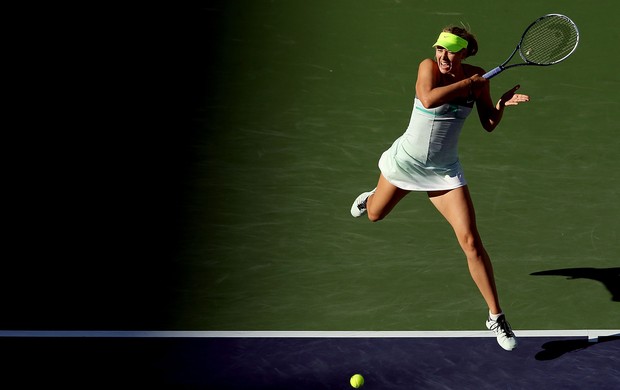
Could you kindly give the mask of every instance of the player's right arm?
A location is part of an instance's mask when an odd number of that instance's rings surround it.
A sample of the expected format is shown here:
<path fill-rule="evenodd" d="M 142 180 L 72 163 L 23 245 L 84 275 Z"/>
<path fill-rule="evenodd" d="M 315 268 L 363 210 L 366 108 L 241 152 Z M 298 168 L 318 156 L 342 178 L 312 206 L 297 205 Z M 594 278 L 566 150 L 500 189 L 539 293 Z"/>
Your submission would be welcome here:
<path fill-rule="evenodd" d="M 442 77 L 436 62 L 431 59 L 425 59 L 419 64 L 418 75 L 416 83 L 416 96 L 426 108 L 434 108 L 444 104 L 449 103 L 457 99 L 462 99 L 466 98 L 473 92 L 472 88 L 473 79 L 467 78 L 457 81 L 452 82 L 446 79 L 452 76 L 446 75 L 442 83 Z"/>

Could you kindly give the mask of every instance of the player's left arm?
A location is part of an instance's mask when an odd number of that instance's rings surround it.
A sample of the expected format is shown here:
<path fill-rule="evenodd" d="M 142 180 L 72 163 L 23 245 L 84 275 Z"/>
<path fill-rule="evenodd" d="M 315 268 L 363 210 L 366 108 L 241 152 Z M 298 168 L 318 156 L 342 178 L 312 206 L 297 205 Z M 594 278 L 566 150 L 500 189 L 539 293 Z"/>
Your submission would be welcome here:
<path fill-rule="evenodd" d="M 493 104 L 490 92 L 490 83 L 486 83 L 482 89 L 477 93 L 476 104 L 479 118 L 482 126 L 486 131 L 491 132 L 494 130 L 501 121 L 505 107 L 515 105 L 529 101 L 529 95 L 517 94 L 516 91 L 520 88 L 520 84 L 515 86 L 503 94 L 496 104 Z"/>

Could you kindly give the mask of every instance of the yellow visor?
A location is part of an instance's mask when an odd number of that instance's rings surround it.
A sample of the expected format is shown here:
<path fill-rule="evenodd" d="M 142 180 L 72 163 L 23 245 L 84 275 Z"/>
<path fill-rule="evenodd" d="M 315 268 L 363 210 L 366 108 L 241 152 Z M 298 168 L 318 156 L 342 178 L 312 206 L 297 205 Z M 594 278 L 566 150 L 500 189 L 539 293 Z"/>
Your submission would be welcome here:
<path fill-rule="evenodd" d="M 451 52 L 458 52 L 468 46 L 468 41 L 454 34 L 447 32 L 442 32 L 439 36 L 436 43 L 432 47 L 440 46 L 445 48 Z"/>

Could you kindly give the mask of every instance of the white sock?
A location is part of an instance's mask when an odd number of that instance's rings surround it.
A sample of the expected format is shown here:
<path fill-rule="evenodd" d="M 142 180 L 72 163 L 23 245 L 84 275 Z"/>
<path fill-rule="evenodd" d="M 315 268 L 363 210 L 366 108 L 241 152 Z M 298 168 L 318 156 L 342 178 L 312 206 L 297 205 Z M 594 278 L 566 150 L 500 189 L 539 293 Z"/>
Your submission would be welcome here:
<path fill-rule="evenodd" d="M 503 312 L 501 312 L 497 314 L 492 314 L 489 310 L 489 318 L 494 321 L 496 321 L 502 314 L 503 316 Z"/>

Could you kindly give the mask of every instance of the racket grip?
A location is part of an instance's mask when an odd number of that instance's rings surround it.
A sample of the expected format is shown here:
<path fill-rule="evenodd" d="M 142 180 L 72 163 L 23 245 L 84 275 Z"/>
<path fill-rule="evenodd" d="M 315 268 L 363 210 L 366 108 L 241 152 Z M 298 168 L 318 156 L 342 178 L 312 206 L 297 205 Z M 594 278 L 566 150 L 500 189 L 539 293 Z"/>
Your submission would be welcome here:
<path fill-rule="evenodd" d="M 498 74 L 504 70 L 505 69 L 501 66 L 499 66 L 495 68 L 484 74 L 482 77 L 486 79 L 490 79 Z"/>

